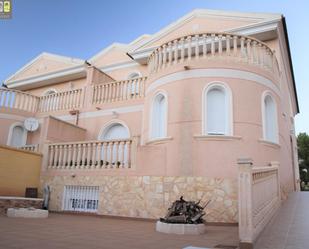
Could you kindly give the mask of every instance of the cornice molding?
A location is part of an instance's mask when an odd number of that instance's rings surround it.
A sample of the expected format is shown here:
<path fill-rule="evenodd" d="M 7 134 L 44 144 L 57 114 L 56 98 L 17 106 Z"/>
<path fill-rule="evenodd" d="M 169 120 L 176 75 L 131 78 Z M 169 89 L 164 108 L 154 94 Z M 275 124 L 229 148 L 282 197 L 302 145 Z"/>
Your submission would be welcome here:
<path fill-rule="evenodd" d="M 8 88 L 11 88 L 24 90 L 35 87 L 43 86 L 55 83 L 63 82 L 63 81 L 76 79 L 81 78 L 86 76 L 86 70 L 84 65 L 80 65 L 78 66 L 69 68 L 45 74 L 31 77 L 24 79 L 13 81 L 7 83 Z"/>

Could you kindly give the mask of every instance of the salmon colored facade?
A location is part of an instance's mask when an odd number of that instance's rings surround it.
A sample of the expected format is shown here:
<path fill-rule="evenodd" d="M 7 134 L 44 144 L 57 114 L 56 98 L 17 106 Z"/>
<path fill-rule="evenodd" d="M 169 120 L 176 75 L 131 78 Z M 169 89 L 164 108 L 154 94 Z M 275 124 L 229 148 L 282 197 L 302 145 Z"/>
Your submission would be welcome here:
<path fill-rule="evenodd" d="M 151 218 L 157 218 L 164 215 L 171 202 L 183 195 L 187 199 L 212 200 L 208 210 L 207 221 L 238 223 L 239 208 L 238 204 L 239 170 L 237 162 L 238 158 L 251 158 L 255 167 L 265 167 L 277 162 L 279 169 L 281 198 L 298 189 L 299 182 L 294 123 L 294 117 L 298 112 L 297 98 L 287 39 L 284 17 L 278 14 L 263 14 L 200 10 L 195 10 L 152 35 L 143 35 L 128 44 L 114 43 L 86 61 L 45 53 L 41 54 L 4 82 L 8 88 L 1 89 L 0 143 L 17 146 L 43 153 L 43 161 L 41 173 L 41 185 L 48 184 L 51 188 L 50 209 L 55 210 L 95 211 L 99 214 Z M 23 121 L 30 116 L 39 121 L 39 128 L 33 132 L 24 130 Z"/>

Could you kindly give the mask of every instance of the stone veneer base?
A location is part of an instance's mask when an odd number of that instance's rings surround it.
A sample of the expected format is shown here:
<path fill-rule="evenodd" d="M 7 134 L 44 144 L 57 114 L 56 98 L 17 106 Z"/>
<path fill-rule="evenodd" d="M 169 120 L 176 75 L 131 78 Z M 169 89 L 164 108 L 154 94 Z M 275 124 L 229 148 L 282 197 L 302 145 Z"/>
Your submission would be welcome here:
<path fill-rule="evenodd" d="M 48 210 L 39 209 L 31 208 L 8 208 L 7 212 L 7 216 L 11 218 L 47 218 L 48 216 Z"/>
<path fill-rule="evenodd" d="M 157 221 L 156 226 L 156 231 L 159 232 L 170 234 L 189 235 L 199 235 L 205 233 L 205 225 L 203 224 L 176 224 L 166 223 L 159 221 Z"/>
<path fill-rule="evenodd" d="M 65 185 L 92 186 L 99 186 L 99 198 L 98 215 L 104 215 L 139 218 L 156 219 L 156 220 L 165 215 L 168 209 L 173 202 L 183 196 L 185 200 L 197 201 L 201 200 L 202 205 L 211 199 L 211 203 L 205 208 L 206 214 L 205 218 L 207 222 L 226 223 L 238 223 L 238 206 L 237 197 L 238 183 L 237 179 L 210 178 L 206 177 L 186 176 L 130 176 L 76 175 L 74 178 L 69 175 L 46 175 L 41 178 L 42 187 L 46 184 L 51 187 L 51 193 L 49 206 L 49 210 L 54 211 L 63 211 L 63 196 Z"/>
<path fill-rule="evenodd" d="M 7 209 L 10 208 L 27 208 L 31 207 L 39 209 L 42 208 L 43 203 L 43 199 L 37 198 L 26 198 L 22 197 L 6 196 L 0 196 L 0 215 L 6 215 Z"/>

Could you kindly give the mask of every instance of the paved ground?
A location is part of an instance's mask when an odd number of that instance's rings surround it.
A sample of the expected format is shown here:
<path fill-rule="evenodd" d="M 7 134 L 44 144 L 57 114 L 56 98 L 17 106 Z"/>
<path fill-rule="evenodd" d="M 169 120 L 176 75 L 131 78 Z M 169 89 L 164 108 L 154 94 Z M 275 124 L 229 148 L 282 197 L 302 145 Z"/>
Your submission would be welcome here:
<path fill-rule="evenodd" d="M 188 246 L 205 247 L 214 247 L 219 244 L 232 245 L 236 246 L 238 242 L 238 227 L 234 226 L 207 226 L 207 233 L 203 235 L 186 236 L 176 235 L 168 235 L 155 232 L 155 223 L 148 221 L 124 220 L 112 218 L 104 218 L 92 216 L 85 216 L 65 214 L 51 214 L 48 219 L 31 219 L 9 218 L 0 215 L 0 248 L 3 249 L 64 249 L 97 249 L 101 248 L 112 249 L 120 249 L 124 248 L 129 249 L 180 249 Z"/>
<path fill-rule="evenodd" d="M 295 192 L 289 196 L 288 200 L 284 202 L 278 213 L 274 218 L 268 225 L 259 238 L 254 249 L 309 249 L 309 192 Z"/>

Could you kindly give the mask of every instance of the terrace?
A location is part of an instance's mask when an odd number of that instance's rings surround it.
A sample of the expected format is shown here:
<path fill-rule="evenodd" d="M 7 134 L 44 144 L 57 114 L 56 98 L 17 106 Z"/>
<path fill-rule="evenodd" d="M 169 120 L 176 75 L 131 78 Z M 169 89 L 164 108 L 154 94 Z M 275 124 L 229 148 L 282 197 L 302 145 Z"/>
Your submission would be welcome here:
<path fill-rule="evenodd" d="M 87 107 L 90 102 L 90 105 L 94 108 L 101 104 L 139 99 L 143 99 L 145 91 L 145 87 L 146 77 L 141 77 L 128 80 L 109 82 L 108 83 L 92 85 L 77 89 L 50 94 L 42 96 L 36 96 L 29 93 L 5 88 L 0 88 L 0 110 L 4 112 L 10 112 L 13 110 L 18 110 L 33 113 L 49 113 L 59 111 L 63 111 L 78 110 Z M 90 92 L 91 99 L 86 101 L 85 95 Z M 85 102 L 89 101 L 89 103 Z"/>

